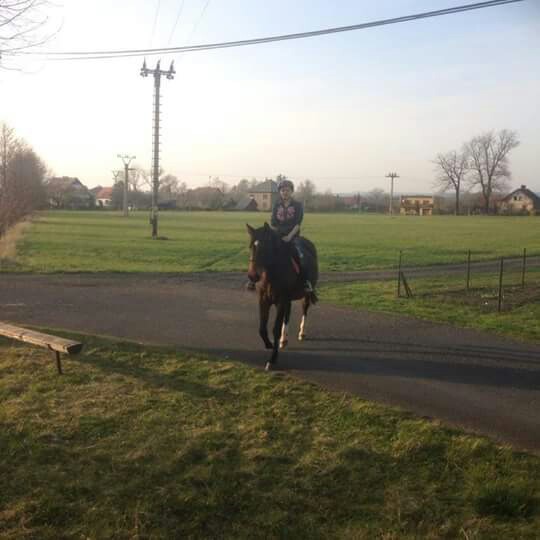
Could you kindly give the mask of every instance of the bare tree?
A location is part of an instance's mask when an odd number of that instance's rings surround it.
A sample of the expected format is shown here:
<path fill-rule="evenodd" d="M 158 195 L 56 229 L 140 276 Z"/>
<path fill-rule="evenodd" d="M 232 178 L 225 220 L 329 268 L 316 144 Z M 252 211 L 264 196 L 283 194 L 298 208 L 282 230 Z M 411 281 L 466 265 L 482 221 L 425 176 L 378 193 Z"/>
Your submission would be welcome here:
<path fill-rule="evenodd" d="M 47 0 L 0 0 L 0 67 L 6 68 L 4 61 L 7 56 L 15 56 L 26 50 L 44 44 L 57 32 L 48 28 L 49 22 L 48 12 L 53 5 Z"/>
<path fill-rule="evenodd" d="M 444 154 L 438 154 L 434 162 L 437 167 L 438 174 L 433 187 L 437 187 L 444 192 L 452 188 L 455 193 L 455 215 L 458 215 L 460 210 L 460 193 L 462 184 L 467 174 L 469 162 L 469 157 L 465 148 L 461 152 L 451 151 Z"/>
<path fill-rule="evenodd" d="M 142 190 L 143 186 L 151 187 L 151 183 L 149 180 L 149 175 L 143 168 L 136 164 L 134 164 L 130 169 L 129 180 L 128 178 L 130 191 L 138 192 Z"/>
<path fill-rule="evenodd" d="M 503 190 L 507 188 L 507 182 L 511 176 L 508 164 L 508 155 L 510 151 L 519 145 L 517 133 L 510 130 L 503 129 L 497 133 L 491 131 L 473 138 L 465 147 L 470 157 L 469 166 L 472 173 L 469 179 L 470 187 L 480 186 L 484 201 L 484 210 L 487 215 L 490 209 L 490 204 L 493 192 L 497 190 Z"/>
<path fill-rule="evenodd" d="M 229 187 L 227 183 L 223 181 L 218 177 L 217 176 L 212 178 L 209 181 L 209 186 L 218 189 L 224 194 L 229 190 Z"/>
<path fill-rule="evenodd" d="M 176 193 L 178 189 L 179 181 L 177 177 L 170 174 L 166 174 L 160 178 L 159 193 L 165 197 L 172 198 Z"/>
<path fill-rule="evenodd" d="M 248 179 L 244 178 L 238 182 L 238 184 L 232 186 L 231 191 L 240 194 L 244 194 L 248 192 L 250 188 L 250 182 Z"/>
<path fill-rule="evenodd" d="M 2 124 L 0 131 L 0 190 L 6 186 L 8 175 L 8 169 L 10 161 L 12 158 L 21 147 L 21 142 L 16 138 L 14 130 L 5 124 Z"/>
<path fill-rule="evenodd" d="M 318 193 L 314 195 L 311 200 L 311 208 L 316 212 L 333 212 L 343 210 L 343 201 L 333 193 L 331 189 L 327 189 L 324 193 Z"/>
<path fill-rule="evenodd" d="M 390 195 L 381 188 L 373 188 L 366 196 L 366 201 L 368 208 L 368 210 L 376 212 L 385 212 L 388 208 L 390 200 Z"/>
<path fill-rule="evenodd" d="M 304 181 L 300 182 L 296 189 L 296 196 L 298 200 L 302 201 L 306 210 L 313 210 L 313 201 L 316 194 L 316 186 L 311 180 L 307 179 Z"/>
<path fill-rule="evenodd" d="M 45 201 L 45 193 L 43 183 L 46 171 L 46 167 L 34 151 L 22 141 L 17 138 L 13 130 L 4 124 L 0 128 L 0 236 L 11 226 L 37 208 L 43 205 Z"/>

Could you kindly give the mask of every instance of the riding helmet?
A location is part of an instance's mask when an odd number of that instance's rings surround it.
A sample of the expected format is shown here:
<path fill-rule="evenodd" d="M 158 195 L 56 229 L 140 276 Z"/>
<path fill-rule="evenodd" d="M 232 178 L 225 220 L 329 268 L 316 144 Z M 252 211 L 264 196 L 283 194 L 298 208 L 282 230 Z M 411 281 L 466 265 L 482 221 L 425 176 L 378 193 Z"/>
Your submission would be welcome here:
<path fill-rule="evenodd" d="M 278 185 L 278 191 L 282 189 L 284 187 L 289 187 L 293 193 L 294 191 L 294 185 L 292 181 L 287 179 L 283 179 L 285 180 L 281 180 Z"/>

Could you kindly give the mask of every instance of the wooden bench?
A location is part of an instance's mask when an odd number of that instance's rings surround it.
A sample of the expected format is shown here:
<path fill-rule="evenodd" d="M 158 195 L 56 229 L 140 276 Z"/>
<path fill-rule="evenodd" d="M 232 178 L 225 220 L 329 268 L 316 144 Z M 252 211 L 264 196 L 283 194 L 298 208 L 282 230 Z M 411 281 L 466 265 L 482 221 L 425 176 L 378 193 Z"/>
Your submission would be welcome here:
<path fill-rule="evenodd" d="M 79 353 L 84 345 L 78 342 L 27 329 L 9 324 L 0 322 L 0 334 L 9 338 L 40 346 L 52 351 L 55 357 L 58 373 L 62 375 L 62 368 L 61 364 L 60 353 L 65 353 L 71 355 Z"/>

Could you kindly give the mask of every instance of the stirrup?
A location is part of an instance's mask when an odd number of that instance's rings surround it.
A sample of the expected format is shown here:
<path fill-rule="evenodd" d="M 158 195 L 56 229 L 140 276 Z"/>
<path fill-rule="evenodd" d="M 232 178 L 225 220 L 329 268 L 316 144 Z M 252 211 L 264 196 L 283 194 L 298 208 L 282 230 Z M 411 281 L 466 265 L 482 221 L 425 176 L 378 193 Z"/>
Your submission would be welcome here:
<path fill-rule="evenodd" d="M 305 280 L 304 285 L 304 292 L 311 293 L 314 291 L 313 287 L 310 281 L 309 280 Z"/>

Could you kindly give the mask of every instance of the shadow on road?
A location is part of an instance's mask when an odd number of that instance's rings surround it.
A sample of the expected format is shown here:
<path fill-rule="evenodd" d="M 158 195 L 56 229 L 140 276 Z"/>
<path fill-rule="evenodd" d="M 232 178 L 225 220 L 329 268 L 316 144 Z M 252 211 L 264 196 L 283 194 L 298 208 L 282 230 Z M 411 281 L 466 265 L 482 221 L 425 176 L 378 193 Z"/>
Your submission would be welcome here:
<path fill-rule="evenodd" d="M 495 348 L 471 347 L 464 350 L 460 348 L 426 347 L 419 345 L 387 342 L 383 343 L 366 340 L 354 340 L 360 346 L 343 348 L 325 348 L 320 346 L 327 340 L 320 338 L 314 341 L 318 344 L 316 348 L 309 348 L 302 345 L 294 346 L 281 352 L 276 370 L 285 372 L 290 371 L 351 374 L 381 377 L 395 377 L 419 380 L 432 380 L 455 384 L 490 386 L 498 388 L 512 388 L 538 391 L 540 387 L 540 371 L 533 368 L 540 365 L 540 361 L 527 353 Z M 261 350 L 251 352 L 243 350 L 204 349 L 206 353 L 222 357 L 244 361 L 262 368 L 268 357 L 268 352 Z M 515 363 L 532 364 L 533 369 L 515 366 Z M 505 366 L 501 362 L 507 362 L 513 365 Z"/>

